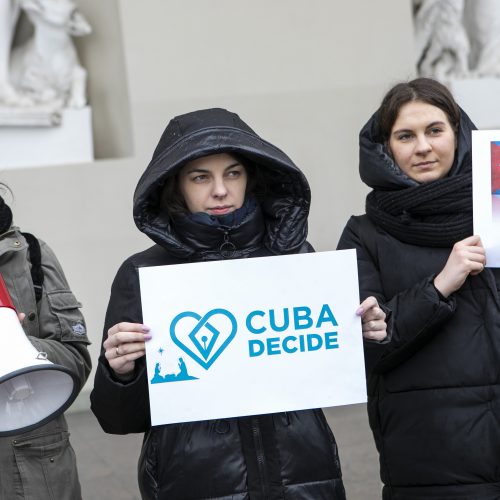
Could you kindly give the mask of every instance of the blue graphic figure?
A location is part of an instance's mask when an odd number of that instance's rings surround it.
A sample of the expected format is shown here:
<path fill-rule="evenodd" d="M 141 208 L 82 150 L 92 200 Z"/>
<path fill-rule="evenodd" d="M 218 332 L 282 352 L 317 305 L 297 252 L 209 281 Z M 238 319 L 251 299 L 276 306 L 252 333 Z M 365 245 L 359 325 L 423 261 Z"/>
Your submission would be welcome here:
<path fill-rule="evenodd" d="M 184 358 L 179 358 L 178 364 L 180 370 L 177 376 L 179 380 L 180 378 L 185 379 L 185 377 L 189 377 L 189 374 L 188 374 L 186 365 L 183 359 Z"/>
<path fill-rule="evenodd" d="M 163 383 L 170 382 L 175 382 L 191 380 L 197 380 L 198 378 L 188 374 L 187 367 L 182 357 L 178 359 L 179 372 L 176 374 L 165 374 L 163 377 L 161 374 L 161 366 L 159 362 L 156 363 L 154 376 L 151 380 L 151 384 Z"/>
<path fill-rule="evenodd" d="M 163 378 L 160 374 L 160 370 L 161 368 L 160 363 L 156 363 L 155 368 L 155 373 L 151 381 L 151 383 L 159 383 L 163 382 Z"/>

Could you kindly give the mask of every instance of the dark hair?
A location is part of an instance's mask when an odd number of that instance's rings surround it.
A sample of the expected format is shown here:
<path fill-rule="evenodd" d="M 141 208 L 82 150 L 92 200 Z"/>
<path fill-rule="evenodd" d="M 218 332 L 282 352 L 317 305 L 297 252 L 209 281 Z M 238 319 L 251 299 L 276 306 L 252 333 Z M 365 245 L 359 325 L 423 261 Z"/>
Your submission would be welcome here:
<path fill-rule="evenodd" d="M 420 101 L 438 107 L 446 114 L 451 126 L 457 134 L 460 122 L 460 109 L 448 88 L 439 82 L 429 78 L 418 78 L 411 81 L 397 84 L 388 91 L 383 100 L 379 109 L 378 125 L 379 131 L 378 141 L 382 143 L 387 143 L 389 139 L 393 126 L 403 105 L 412 101 Z"/>
<path fill-rule="evenodd" d="M 10 194 L 11 198 L 13 198 L 13 194 L 12 191 L 8 185 L 3 182 L 0 182 L 0 199 L 1 197 L 4 201 L 5 200 L 5 196 L 6 194 Z"/>
<path fill-rule="evenodd" d="M 179 188 L 178 176 L 179 170 L 174 175 L 170 176 L 166 181 L 162 189 L 160 199 L 160 211 L 165 211 L 170 214 L 185 214 L 189 213 L 187 206 Z"/>
<path fill-rule="evenodd" d="M 189 210 L 181 193 L 179 187 L 179 173 L 182 166 L 177 169 L 176 173 L 167 179 L 162 190 L 160 202 L 160 210 L 164 210 L 171 214 L 189 214 Z M 226 153 L 233 157 L 244 167 L 247 174 L 247 181 L 246 194 L 250 193 L 259 195 L 265 183 L 261 181 L 260 169 L 251 161 L 237 153 L 229 151 Z"/>
<path fill-rule="evenodd" d="M 9 230 L 12 224 L 12 213 L 11 209 L 7 204 L 4 199 L 4 193 L 7 192 L 12 195 L 12 192 L 8 186 L 0 181 L 0 234 L 2 234 Z"/>

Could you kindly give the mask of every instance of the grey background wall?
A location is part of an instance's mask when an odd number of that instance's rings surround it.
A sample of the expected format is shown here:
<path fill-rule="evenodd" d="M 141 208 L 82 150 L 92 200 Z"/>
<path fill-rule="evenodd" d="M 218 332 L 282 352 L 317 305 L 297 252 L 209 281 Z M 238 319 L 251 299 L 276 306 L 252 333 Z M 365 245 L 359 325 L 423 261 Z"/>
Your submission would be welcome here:
<path fill-rule="evenodd" d="M 167 121 L 176 114 L 203 107 L 222 106 L 238 112 L 257 132 L 286 151 L 305 172 L 312 186 L 313 202 L 310 223 L 310 240 L 318 250 L 333 250 L 349 214 L 362 213 L 366 191 L 357 173 L 357 133 L 377 106 L 385 90 L 395 82 L 414 76 L 413 37 L 410 1 L 384 0 L 369 2 L 362 0 L 255 0 L 248 2 L 229 0 L 106 0 L 87 0 L 79 4 L 95 28 L 90 38 L 79 43 L 82 59 L 90 73 L 89 92 L 94 114 L 97 154 L 101 159 L 89 164 L 1 171 L 0 180 L 9 184 L 15 195 L 13 205 L 16 224 L 46 240 L 56 250 L 77 297 L 83 302 L 91 340 L 93 361 L 97 360 L 105 310 L 113 277 L 124 257 L 151 244 L 136 229 L 131 216 L 133 190 Z M 92 376 L 76 406 L 86 406 L 92 383 Z"/>

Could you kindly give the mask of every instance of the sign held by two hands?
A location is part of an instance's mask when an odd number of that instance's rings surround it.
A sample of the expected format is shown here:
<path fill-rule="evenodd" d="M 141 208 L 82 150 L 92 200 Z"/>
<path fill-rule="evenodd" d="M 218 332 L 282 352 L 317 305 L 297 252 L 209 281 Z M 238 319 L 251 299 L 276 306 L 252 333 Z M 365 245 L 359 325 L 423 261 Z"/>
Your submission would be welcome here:
<path fill-rule="evenodd" d="M 360 318 L 355 313 L 359 305 L 356 257 L 355 250 L 339 251 L 152 267 L 139 269 L 144 324 L 150 327 L 153 338 L 146 343 L 146 353 L 152 425 L 269 413 L 366 402 L 366 390 Z"/>

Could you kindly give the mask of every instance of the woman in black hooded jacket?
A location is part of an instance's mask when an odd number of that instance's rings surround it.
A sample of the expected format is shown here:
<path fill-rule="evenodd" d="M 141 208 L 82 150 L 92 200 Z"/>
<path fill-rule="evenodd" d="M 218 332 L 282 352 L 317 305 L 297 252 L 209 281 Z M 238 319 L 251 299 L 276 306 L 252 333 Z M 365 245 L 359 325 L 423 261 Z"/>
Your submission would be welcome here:
<path fill-rule="evenodd" d="M 139 467 L 139 485 L 142 496 L 147 499 L 345 499 L 335 439 L 320 409 L 151 427 L 143 342 L 151 338 L 142 320 L 137 269 L 141 267 L 223 259 L 278 255 L 313 251 L 306 240 L 310 192 L 305 176 L 282 151 L 257 136 L 238 116 L 223 109 L 209 109 L 181 115 L 170 122 L 161 138 L 148 167 L 139 182 L 134 197 L 134 217 L 138 228 L 156 242 L 155 246 L 126 260 L 118 272 L 113 285 L 105 323 L 103 345 L 91 398 L 93 410 L 105 432 L 116 433 L 145 432 Z M 365 335 L 381 338 L 385 336 L 385 316 L 372 297 L 361 305 Z"/>
<path fill-rule="evenodd" d="M 363 181 L 374 190 L 366 198 L 366 215 L 350 218 L 340 240 L 339 248 L 357 248 L 361 298 L 372 294 L 392 313 L 388 328 L 390 341 L 364 343 L 368 381 L 369 419 L 379 453 L 384 499 L 425 500 L 461 499 L 491 500 L 500 498 L 500 272 L 485 267 L 485 253 L 479 236 L 472 234 L 471 130 L 475 128 L 469 118 L 457 105 L 447 88 L 432 79 L 421 78 L 394 86 L 386 95 L 381 106 L 360 132 L 360 174 Z"/>

